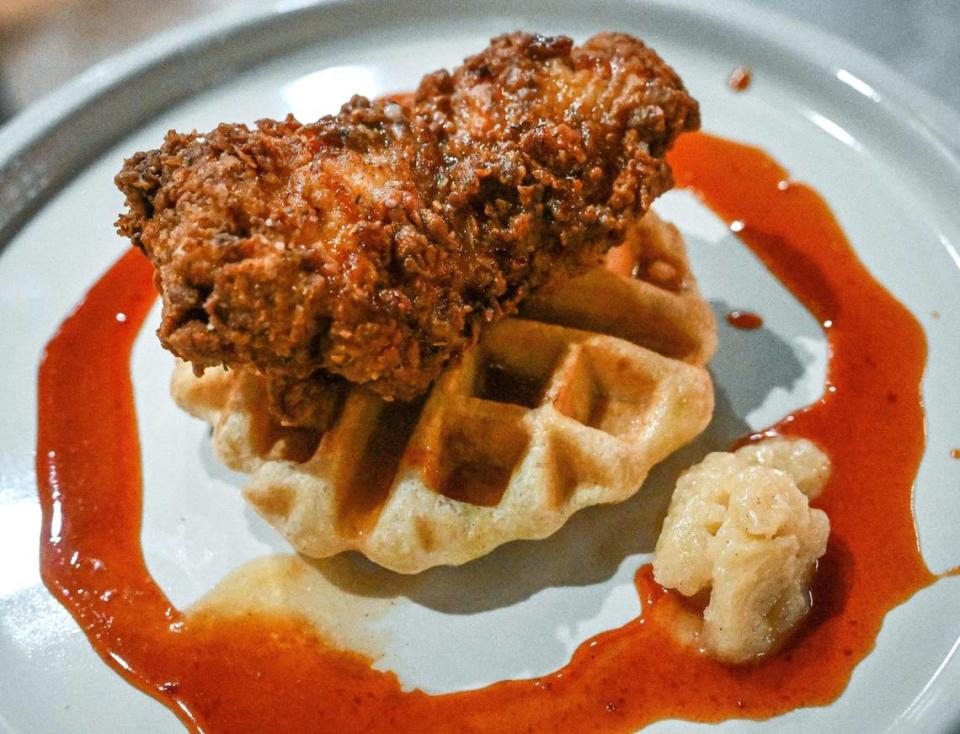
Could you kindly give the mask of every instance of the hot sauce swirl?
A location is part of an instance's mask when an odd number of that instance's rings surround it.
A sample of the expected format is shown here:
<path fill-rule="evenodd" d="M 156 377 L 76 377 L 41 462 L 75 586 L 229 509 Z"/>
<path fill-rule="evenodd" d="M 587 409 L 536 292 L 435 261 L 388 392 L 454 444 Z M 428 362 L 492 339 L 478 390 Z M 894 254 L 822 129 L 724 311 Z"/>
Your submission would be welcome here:
<path fill-rule="evenodd" d="M 840 696 L 855 666 L 872 648 L 885 613 L 934 580 L 919 554 L 911 507 L 912 485 L 925 444 L 920 382 L 927 354 L 923 332 L 914 318 L 863 268 L 824 201 L 808 186 L 787 181 L 787 173 L 762 151 L 701 133 L 683 137 L 671 157 L 678 184 L 693 191 L 724 220 L 744 223 L 739 237 L 824 325 L 831 353 L 825 397 L 765 432 L 810 437 L 829 453 L 835 475 L 818 503 L 830 514 L 833 532 L 816 580 L 814 612 L 790 647 L 750 668 L 727 667 L 674 642 L 668 628 L 680 602 L 653 582 L 648 566 L 637 571 L 637 587 L 643 603 L 642 617 L 585 642 L 565 667 L 540 679 L 500 682 L 476 691 L 435 696 L 402 690 L 395 675 L 374 670 L 360 656 L 330 648 L 297 618 L 185 616 L 171 604 L 146 570 L 140 542 L 141 486 L 138 439 L 129 366 L 131 345 L 154 299 L 151 268 L 138 252 L 130 251 L 98 282 L 49 343 L 39 372 L 38 485 L 43 514 L 41 560 L 44 583 L 74 616 L 101 657 L 123 677 L 170 708 L 192 732 L 558 732 L 575 731 L 630 732 L 664 717 L 716 722 L 730 717 L 765 718 L 799 707 L 827 704 Z"/>

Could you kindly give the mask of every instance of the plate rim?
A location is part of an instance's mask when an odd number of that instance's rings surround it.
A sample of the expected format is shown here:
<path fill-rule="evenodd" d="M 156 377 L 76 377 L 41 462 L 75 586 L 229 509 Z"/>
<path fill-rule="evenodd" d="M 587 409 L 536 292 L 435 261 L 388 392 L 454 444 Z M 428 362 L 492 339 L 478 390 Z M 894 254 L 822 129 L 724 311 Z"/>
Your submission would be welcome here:
<path fill-rule="evenodd" d="M 61 87 L 35 101 L 0 128 L 0 252 L 54 194 L 121 137 L 155 116 L 158 112 L 194 94 L 215 87 L 262 62 L 316 43 L 312 22 L 335 11 L 370 4 L 374 0 L 283 0 L 267 5 L 244 2 L 178 25 L 98 62 Z M 909 81 L 878 58 L 847 41 L 807 23 L 742 0 L 626 0 L 633 9 L 647 8 L 708 18 L 715 24 L 730 26 L 777 45 L 834 78 L 843 69 L 864 86 L 842 82 L 877 105 L 880 110 L 900 124 L 907 122 L 960 174 L 960 114 L 938 98 Z M 200 77 L 182 73 L 186 68 L 196 69 L 204 58 L 216 59 Z M 396 9 L 422 5 L 422 0 L 396 0 L 386 8 L 399 16 Z M 512 3 L 496 0 L 487 3 L 490 10 L 515 7 Z M 139 98 L 144 83 L 152 85 L 149 103 Z M 100 113 L 106 107 L 114 113 L 105 126 Z M 781 30 L 790 26 L 791 44 L 784 44 Z M 84 134 L 84 146 L 76 146 L 77 130 Z M 449 0 L 442 3 L 444 11 L 458 4 Z M 816 55 L 801 49 L 817 48 Z M 560 1 L 557 6 L 577 4 Z"/>

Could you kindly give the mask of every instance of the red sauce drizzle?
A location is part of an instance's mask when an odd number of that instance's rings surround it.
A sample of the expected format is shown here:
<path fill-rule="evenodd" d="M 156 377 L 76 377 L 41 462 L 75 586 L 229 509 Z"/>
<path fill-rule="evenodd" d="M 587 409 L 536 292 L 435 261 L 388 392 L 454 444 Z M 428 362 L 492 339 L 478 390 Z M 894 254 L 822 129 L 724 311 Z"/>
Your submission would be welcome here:
<path fill-rule="evenodd" d="M 303 622 L 289 618 L 185 616 L 171 604 L 147 572 L 140 544 L 141 488 L 138 439 L 129 368 L 131 344 L 153 300 L 150 266 L 132 250 L 99 281 L 49 344 L 39 374 L 38 484 L 43 512 L 42 570 L 45 583 L 77 620 L 102 658 L 126 679 L 173 710 L 193 732 L 404 732 L 465 731 L 502 732 L 631 731 L 666 716 L 712 722 L 732 717 L 765 718 L 799 707 L 827 704 L 841 695 L 856 664 L 871 650 L 885 613 L 934 580 L 919 554 L 911 507 L 911 489 L 925 441 L 919 386 L 927 350 L 918 322 L 861 266 L 825 202 L 809 187 L 794 183 L 779 187 L 787 173 L 762 151 L 703 134 L 684 136 L 671 157 L 679 185 L 693 189 L 722 219 L 743 221 L 742 239 L 827 328 L 831 357 L 825 398 L 767 431 L 812 438 L 830 454 L 836 470 L 819 503 L 830 514 L 833 532 L 814 587 L 815 608 L 807 624 L 787 649 L 751 668 L 727 667 L 675 643 L 667 629 L 681 602 L 653 583 L 648 566 L 639 570 L 636 583 L 645 608 L 640 618 L 585 642 L 563 669 L 539 679 L 501 682 L 477 691 L 435 696 L 402 690 L 394 674 L 375 671 L 358 655 L 329 649 Z"/>
<path fill-rule="evenodd" d="M 738 310 L 733 310 L 726 315 L 726 321 L 737 329 L 746 330 L 754 330 L 763 326 L 763 320 L 761 316 L 753 312 Z"/>
<path fill-rule="evenodd" d="M 735 92 L 741 92 L 746 90 L 750 85 L 752 81 L 752 72 L 748 67 L 742 66 L 737 66 L 731 73 L 728 79 L 728 87 Z"/>

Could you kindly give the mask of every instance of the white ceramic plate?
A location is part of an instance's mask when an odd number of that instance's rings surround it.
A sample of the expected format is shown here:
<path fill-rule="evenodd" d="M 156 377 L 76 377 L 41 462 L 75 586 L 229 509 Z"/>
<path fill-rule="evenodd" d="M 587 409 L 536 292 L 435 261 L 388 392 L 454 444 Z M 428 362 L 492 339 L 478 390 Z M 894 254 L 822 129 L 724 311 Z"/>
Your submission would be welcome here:
<path fill-rule="evenodd" d="M 126 684 L 98 659 L 73 621 L 42 587 L 37 572 L 38 508 L 34 484 L 35 378 L 40 351 L 63 317 L 126 245 L 111 227 L 122 200 L 111 181 L 126 154 L 156 145 L 167 128 L 208 129 L 221 120 L 249 121 L 292 111 L 302 120 L 333 111 L 352 93 L 376 94 L 411 88 L 425 71 L 454 64 L 499 32 L 520 28 L 585 37 L 602 29 L 624 30 L 643 37 L 677 68 L 701 103 L 706 130 L 759 145 L 825 196 L 869 269 L 923 322 L 931 349 L 925 382 L 929 443 L 916 486 L 916 517 L 924 556 L 934 572 L 960 564 L 960 463 L 949 456 L 960 443 L 960 399 L 953 383 L 960 357 L 960 167 L 956 155 L 960 119 L 857 51 L 810 29 L 741 5 L 721 1 L 560 3 L 521 11 L 514 2 L 432 4 L 403 2 L 278 3 L 269 8 L 243 8 L 165 36 L 105 63 L 17 119 L 0 134 L 0 243 L 9 239 L 0 257 L 0 350 L 5 364 L 0 415 L 0 731 L 19 734 L 178 732 L 181 726 L 167 710 Z M 395 669 L 406 684 L 445 692 L 499 679 L 545 673 L 562 665 L 580 641 L 639 613 L 631 575 L 652 547 L 669 468 L 655 473 L 648 488 L 625 506 L 585 511 L 549 541 L 513 544 L 463 568 L 432 571 L 413 587 L 398 588 L 386 616 L 374 624 L 387 640 L 379 666 Z M 288 549 L 239 498 L 240 477 L 221 469 L 211 457 L 206 428 L 176 410 L 166 394 L 171 359 L 146 329 L 136 346 L 133 363 L 145 478 L 144 547 L 149 568 L 177 605 L 188 605 L 245 560 Z M 767 327 L 760 333 L 736 332 L 720 320 L 721 348 L 711 367 L 722 399 L 715 429 L 673 463 L 679 466 L 818 397 L 822 385 L 826 346 L 815 322 L 710 213 L 684 193 L 670 193 L 656 208 L 683 228 L 702 287 L 721 317 L 733 305 L 762 312 Z M 888 616 L 874 652 L 857 668 L 845 694 L 830 707 L 799 710 L 766 722 L 727 721 L 720 731 L 960 731 L 960 615 L 960 577 L 929 587 Z M 756 75 L 748 93 L 733 95 L 724 82 L 737 64 L 751 65 Z M 649 728 L 657 732 L 715 729 L 667 720 Z"/>

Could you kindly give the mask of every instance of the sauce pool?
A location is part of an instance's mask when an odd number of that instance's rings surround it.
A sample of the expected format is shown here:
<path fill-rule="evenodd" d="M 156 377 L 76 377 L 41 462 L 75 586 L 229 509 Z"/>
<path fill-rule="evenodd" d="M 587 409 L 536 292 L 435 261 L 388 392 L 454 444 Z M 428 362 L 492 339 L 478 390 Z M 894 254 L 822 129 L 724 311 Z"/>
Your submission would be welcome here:
<path fill-rule="evenodd" d="M 759 150 L 701 133 L 683 136 L 670 156 L 678 184 L 691 190 L 726 222 L 743 222 L 740 237 L 825 327 L 831 356 L 824 399 L 752 438 L 778 433 L 812 438 L 831 456 L 835 473 L 817 504 L 829 513 L 833 530 L 814 585 L 814 609 L 802 630 L 785 650 L 751 667 L 727 667 L 675 642 L 669 629 L 682 603 L 654 583 L 648 565 L 638 570 L 636 580 L 643 616 L 584 643 L 565 667 L 543 678 L 499 682 L 479 690 L 434 696 L 402 689 L 395 675 L 375 670 L 359 655 L 330 648 L 301 620 L 286 617 L 185 615 L 173 606 L 146 570 L 140 541 L 142 492 L 137 427 L 129 368 L 131 346 L 154 299 L 150 265 L 131 249 L 94 287 L 49 343 L 39 371 L 37 474 L 43 517 L 41 564 L 45 584 L 76 619 L 103 660 L 127 680 L 171 709 L 192 732 L 241 734 L 255 732 L 630 732 L 664 717 L 716 722 L 728 718 L 764 719 L 798 707 L 828 704 L 842 693 L 856 664 L 872 650 L 885 613 L 934 580 L 919 553 L 911 506 L 912 485 L 925 445 L 920 390 L 927 348 L 919 323 L 862 267 L 825 202 L 810 187 L 792 182 L 776 162 Z"/>

